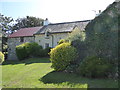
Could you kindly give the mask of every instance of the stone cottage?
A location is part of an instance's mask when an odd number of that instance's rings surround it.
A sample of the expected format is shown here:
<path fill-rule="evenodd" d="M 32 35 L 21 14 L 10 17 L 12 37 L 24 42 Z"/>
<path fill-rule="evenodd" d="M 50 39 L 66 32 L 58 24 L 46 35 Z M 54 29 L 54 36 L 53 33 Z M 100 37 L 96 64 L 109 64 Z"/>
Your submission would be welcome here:
<path fill-rule="evenodd" d="M 90 21 L 91 20 L 84 20 L 86 21 L 82 21 L 68 22 L 62 23 L 50 24 L 45 26 L 35 34 L 34 33 L 35 37 L 35 42 L 36 42 L 44 48 L 48 47 L 52 47 L 52 48 L 56 46 L 57 45 L 58 45 L 59 40 L 62 39 L 66 38 L 68 35 L 68 33 L 70 33 L 74 30 L 79 29 L 80 30 L 84 30 L 86 26 Z"/>
<path fill-rule="evenodd" d="M 44 26 L 38 27 L 27 28 L 23 28 L 19 30 L 16 32 L 15 32 L 8 37 L 8 60 L 17 60 L 16 51 L 15 53 L 15 48 L 16 46 L 26 42 L 36 42 L 44 48 L 49 47 L 53 48 L 54 47 L 57 45 L 58 45 L 58 41 L 61 39 L 63 39 L 67 37 L 68 35 L 68 33 L 70 33 L 74 30 L 78 29 L 80 30 L 84 30 L 84 29 L 86 26 L 90 21 L 91 20 L 80 21 L 70 22 L 60 23 L 50 24 L 48 23 L 48 19 L 43 23 L 45 23 Z"/>
<path fill-rule="evenodd" d="M 33 35 L 43 27 L 32 27 L 30 28 L 23 28 L 19 30 L 16 32 L 15 32 L 8 37 L 8 58 L 6 59 L 11 60 L 17 60 L 17 58 L 15 50 L 16 46 L 26 42 L 35 42 L 35 37 Z"/>

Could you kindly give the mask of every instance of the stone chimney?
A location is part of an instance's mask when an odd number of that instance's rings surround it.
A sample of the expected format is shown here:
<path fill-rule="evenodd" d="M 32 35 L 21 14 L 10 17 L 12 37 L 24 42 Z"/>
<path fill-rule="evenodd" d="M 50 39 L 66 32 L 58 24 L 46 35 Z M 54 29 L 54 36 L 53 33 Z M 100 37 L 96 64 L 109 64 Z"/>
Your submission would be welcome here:
<path fill-rule="evenodd" d="M 48 19 L 49 18 L 46 18 L 43 23 L 44 26 L 48 25 L 50 23 Z"/>

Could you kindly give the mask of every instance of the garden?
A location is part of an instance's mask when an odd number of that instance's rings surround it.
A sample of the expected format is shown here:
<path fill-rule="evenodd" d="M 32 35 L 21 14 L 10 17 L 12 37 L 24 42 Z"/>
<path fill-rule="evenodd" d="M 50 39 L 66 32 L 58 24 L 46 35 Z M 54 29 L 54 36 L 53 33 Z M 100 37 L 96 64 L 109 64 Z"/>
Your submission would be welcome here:
<path fill-rule="evenodd" d="M 52 64 L 49 59 L 50 58 L 30 58 L 32 59 L 28 59 L 20 61 L 7 61 L 3 63 L 2 70 L 2 87 L 5 88 L 12 88 L 12 90 L 15 88 L 114 88 L 118 87 L 118 82 L 112 79 L 97 79 L 82 77 L 73 73 L 59 72 L 55 72 L 54 69 L 51 68 L 51 64 Z"/>
<path fill-rule="evenodd" d="M 118 68 L 118 60 L 120 60 L 118 56 L 118 49 L 120 45 L 118 45 L 118 40 L 120 40 L 118 34 L 118 17 L 120 16 L 118 9 L 115 7 L 117 3 L 114 3 L 111 5 L 102 13 L 93 20 L 86 26 L 85 31 L 80 30 L 76 30 L 71 33 L 69 33 L 68 37 L 59 41 L 57 46 L 54 48 L 48 48 L 44 49 L 36 43 L 24 43 L 20 45 L 16 46 L 16 53 L 19 60 L 20 61 L 4 61 L 3 55 L 4 54 L 0 53 L 0 62 L 2 62 L 3 62 L 2 72 L 3 72 L 2 79 L 3 77 L 3 88 L 118 88 L 118 79 L 119 75 Z M 112 18 L 110 14 L 108 15 L 109 9 L 113 13 Z"/>

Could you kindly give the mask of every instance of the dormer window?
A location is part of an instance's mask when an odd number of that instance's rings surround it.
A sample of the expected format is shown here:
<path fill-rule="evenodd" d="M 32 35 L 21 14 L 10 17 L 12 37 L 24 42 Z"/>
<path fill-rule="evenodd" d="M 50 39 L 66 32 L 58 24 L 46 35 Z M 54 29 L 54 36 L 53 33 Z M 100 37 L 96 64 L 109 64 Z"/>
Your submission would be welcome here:
<path fill-rule="evenodd" d="M 20 37 L 20 42 L 24 42 L 24 37 Z"/>
<path fill-rule="evenodd" d="M 50 33 L 47 29 L 45 33 L 45 38 L 48 39 L 49 39 L 49 37 Z"/>

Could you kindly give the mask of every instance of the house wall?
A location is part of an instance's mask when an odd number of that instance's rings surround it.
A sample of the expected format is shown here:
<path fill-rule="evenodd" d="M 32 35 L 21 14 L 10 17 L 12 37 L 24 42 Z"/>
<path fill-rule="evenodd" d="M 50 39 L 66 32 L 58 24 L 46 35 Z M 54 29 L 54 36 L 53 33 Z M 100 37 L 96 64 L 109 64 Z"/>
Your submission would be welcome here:
<path fill-rule="evenodd" d="M 44 34 L 39 35 L 35 35 L 35 42 L 36 42 L 44 48 L 45 48 L 45 43 L 49 43 L 49 47 L 56 47 L 54 46 L 58 45 L 59 40 L 61 39 L 65 39 L 68 35 L 68 33 L 57 33 L 55 34 L 50 34 L 49 38 L 47 39 L 46 39 Z M 52 38 L 53 40 L 53 45 L 52 42 Z"/>
<path fill-rule="evenodd" d="M 24 42 L 20 42 L 20 37 L 16 37 L 18 38 L 8 38 L 8 58 L 6 59 L 11 60 L 17 60 L 19 58 L 17 58 L 15 50 L 16 46 L 26 42 L 34 42 L 35 41 L 34 37 L 24 37 Z"/>

